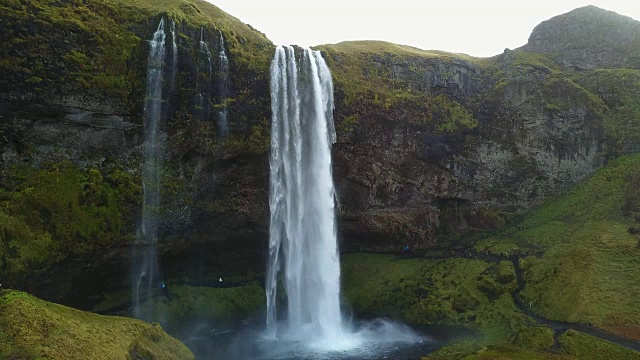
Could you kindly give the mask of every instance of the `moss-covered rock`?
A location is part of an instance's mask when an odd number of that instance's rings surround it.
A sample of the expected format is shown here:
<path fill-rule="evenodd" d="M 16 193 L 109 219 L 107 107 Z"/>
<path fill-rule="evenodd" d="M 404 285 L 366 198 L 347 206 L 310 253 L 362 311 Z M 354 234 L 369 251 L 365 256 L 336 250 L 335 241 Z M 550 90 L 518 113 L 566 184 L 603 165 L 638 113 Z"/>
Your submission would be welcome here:
<path fill-rule="evenodd" d="M 179 341 L 167 335 L 157 324 L 151 325 L 138 320 L 97 315 L 46 302 L 21 292 L 0 290 L 0 357 L 10 359 L 40 358 L 55 359 L 172 359 L 181 360 L 194 358 L 193 354 Z"/>
<path fill-rule="evenodd" d="M 104 173 L 94 168 L 82 172 L 69 163 L 51 164 L 39 170 L 24 166 L 14 168 L 5 180 L 6 185 L 12 185 L 8 190 L 3 191 L 3 198 L 0 202 L 0 241 L 1 255 L 0 269 L 7 284 L 24 276 L 27 271 L 38 271 L 68 256 L 84 256 L 129 241 L 135 225 L 130 219 L 140 198 L 141 187 L 132 176 L 117 169 Z"/>
<path fill-rule="evenodd" d="M 506 264 L 497 265 L 478 260 L 455 258 L 442 260 L 420 259 L 407 259 L 392 256 L 365 254 L 350 254 L 343 259 L 344 294 L 348 302 L 356 312 L 398 318 L 411 324 L 425 325 L 429 324 L 458 325 L 476 329 L 486 336 L 498 339 L 507 339 L 519 330 L 532 322 L 517 309 L 510 294 L 515 288 L 515 276 L 514 269 Z"/>

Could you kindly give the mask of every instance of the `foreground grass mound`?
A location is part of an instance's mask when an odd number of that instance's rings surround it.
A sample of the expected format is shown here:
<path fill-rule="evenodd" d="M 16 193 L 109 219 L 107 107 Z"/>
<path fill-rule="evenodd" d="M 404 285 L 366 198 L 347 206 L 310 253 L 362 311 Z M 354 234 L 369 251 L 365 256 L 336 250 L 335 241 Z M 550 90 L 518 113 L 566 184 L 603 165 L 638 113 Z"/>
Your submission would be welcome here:
<path fill-rule="evenodd" d="M 138 320 L 97 315 L 46 302 L 22 292 L 14 291 L 1 291 L 0 296 L 0 359 L 136 359 L 194 359 L 190 350 L 180 342 L 166 334 L 158 324 L 151 325 Z"/>

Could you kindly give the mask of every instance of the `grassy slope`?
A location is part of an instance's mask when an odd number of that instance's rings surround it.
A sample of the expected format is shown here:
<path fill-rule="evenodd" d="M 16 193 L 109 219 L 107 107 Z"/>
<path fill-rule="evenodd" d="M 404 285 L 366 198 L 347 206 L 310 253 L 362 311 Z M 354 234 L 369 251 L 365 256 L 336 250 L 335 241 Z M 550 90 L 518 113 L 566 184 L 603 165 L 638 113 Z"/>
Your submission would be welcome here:
<path fill-rule="evenodd" d="M 167 294 L 158 294 L 152 301 L 143 303 L 142 308 L 143 313 L 153 312 L 149 318 L 161 319 L 166 328 L 178 326 L 183 322 L 194 320 L 219 324 L 229 323 L 235 320 L 247 318 L 262 309 L 266 303 L 264 290 L 256 281 L 245 285 L 227 288 L 216 288 L 182 285 L 169 283 Z M 108 313 L 114 311 L 114 308 L 126 308 L 133 297 L 129 291 L 123 291 L 119 293 L 105 294 L 105 300 L 96 306 L 92 311 Z"/>
<path fill-rule="evenodd" d="M 640 296 L 637 280 L 640 276 L 640 250 L 638 237 L 631 234 L 628 230 L 635 225 L 633 220 L 622 212 L 628 197 L 637 187 L 633 175 L 640 172 L 640 155 L 619 158 L 600 170 L 592 177 L 558 199 L 549 201 L 525 215 L 521 223 L 476 244 L 476 250 L 501 255 L 515 254 L 526 258 L 520 262 L 526 285 L 521 295 L 536 313 L 554 320 L 588 323 L 603 327 L 615 325 L 640 326 L 640 310 L 637 306 L 637 300 Z"/>
<path fill-rule="evenodd" d="M 640 354 L 605 341 L 571 330 L 561 335 L 556 342 L 553 329 L 537 325 L 517 308 L 509 294 L 515 288 L 515 271 L 507 260 L 495 265 L 481 260 L 454 258 L 444 259 L 406 258 L 388 255 L 352 254 L 343 258 L 343 285 L 345 298 L 355 311 L 380 316 L 391 316 L 416 325 L 433 324 L 458 325 L 476 330 L 479 336 L 455 341 L 427 357 L 432 360 L 467 359 L 640 359 Z"/>
<path fill-rule="evenodd" d="M 613 326 L 639 326 L 640 310 L 637 306 L 640 290 L 636 280 L 640 277 L 640 239 L 629 232 L 638 223 L 632 217 L 640 209 L 638 180 L 640 171 L 640 155 L 620 157 L 598 171 L 592 177 L 557 199 L 553 199 L 525 214 L 516 225 L 475 243 L 475 251 L 500 256 L 519 256 L 525 283 L 521 296 L 534 312 L 554 320 L 589 323 L 602 327 Z M 515 290 L 515 272 L 510 262 L 504 261 L 498 265 L 480 260 L 456 258 L 440 259 L 415 258 L 411 259 L 384 255 L 354 254 L 345 257 L 343 266 L 345 297 L 356 311 L 397 317 L 414 324 L 454 324 L 477 329 L 482 336 L 479 340 L 448 347 L 432 355 L 433 359 L 460 358 L 473 355 L 473 359 L 505 358 L 526 359 L 555 359 L 640 358 L 639 354 L 573 331 L 564 334 L 557 340 L 562 352 L 553 354 L 546 351 L 554 345 L 553 331 L 536 325 L 516 308 L 509 293 Z"/>
<path fill-rule="evenodd" d="M 169 336 L 157 325 L 151 325 L 138 320 L 97 315 L 46 302 L 21 292 L 13 291 L 1 291 L 0 297 L 0 358 L 7 359 L 43 358 L 50 359 L 125 359 L 129 358 L 164 359 L 193 359 L 193 354 L 179 341 Z"/>

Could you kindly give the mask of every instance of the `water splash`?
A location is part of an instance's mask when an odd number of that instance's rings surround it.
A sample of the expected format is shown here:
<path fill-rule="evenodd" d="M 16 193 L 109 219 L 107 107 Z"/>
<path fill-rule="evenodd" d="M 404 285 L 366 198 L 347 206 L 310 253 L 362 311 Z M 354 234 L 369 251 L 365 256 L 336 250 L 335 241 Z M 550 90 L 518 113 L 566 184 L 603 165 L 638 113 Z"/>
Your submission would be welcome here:
<path fill-rule="evenodd" d="M 220 80 L 219 81 L 219 96 L 222 102 L 222 107 L 218 114 L 218 130 L 217 134 L 219 139 L 225 138 L 228 134 L 229 130 L 228 123 L 228 111 L 226 102 L 228 95 L 229 71 L 229 61 L 226 54 L 224 38 L 221 30 L 219 33 L 219 52 L 218 50 Z"/>
<path fill-rule="evenodd" d="M 162 114 L 165 49 L 165 43 L 166 35 L 164 30 L 165 20 L 161 19 L 157 29 L 149 43 L 150 47 L 147 70 L 147 79 L 144 112 L 144 129 L 145 133 L 144 150 L 144 163 L 142 171 L 143 189 L 143 204 L 141 224 L 136 245 L 140 256 L 134 256 L 134 282 L 133 286 L 134 298 L 134 317 L 149 320 L 150 313 L 142 313 L 141 301 L 152 299 L 158 278 L 158 269 L 157 248 L 159 217 L 161 177 L 164 143 L 164 135 L 162 129 Z"/>

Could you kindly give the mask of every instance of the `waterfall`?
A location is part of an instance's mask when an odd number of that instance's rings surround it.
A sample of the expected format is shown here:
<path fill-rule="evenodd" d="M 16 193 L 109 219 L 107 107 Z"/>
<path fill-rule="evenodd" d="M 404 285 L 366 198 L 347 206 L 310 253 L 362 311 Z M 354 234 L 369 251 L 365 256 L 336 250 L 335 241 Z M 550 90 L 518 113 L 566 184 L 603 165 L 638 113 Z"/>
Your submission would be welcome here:
<path fill-rule="evenodd" d="M 175 84 L 178 62 L 178 53 L 176 33 L 176 25 L 174 20 L 172 18 L 171 22 L 171 26 L 172 46 L 172 59 L 171 82 L 171 87 L 172 91 L 175 91 Z"/>
<path fill-rule="evenodd" d="M 270 168 L 270 229 L 269 260 L 266 283 L 267 301 L 267 330 L 270 336 L 282 337 L 276 323 L 278 315 L 277 308 L 278 275 L 281 270 L 285 273 L 282 280 L 287 300 L 285 337 L 297 339 L 338 340 L 345 333 L 340 306 L 340 266 L 337 245 L 334 196 L 335 192 L 332 176 L 331 146 L 336 140 L 333 118 L 333 86 L 330 72 L 319 52 L 305 49 L 298 60 L 293 47 L 278 47 L 271 66 L 272 130 Z"/>
<path fill-rule="evenodd" d="M 204 39 L 204 27 L 201 27 L 199 46 L 200 48 L 200 52 L 205 56 L 208 67 L 208 75 L 206 78 L 206 83 L 204 87 L 196 97 L 196 106 L 200 115 L 198 116 L 201 121 L 207 120 L 209 119 L 210 107 L 211 81 L 213 70 L 212 55 L 207 44 Z M 205 93 L 201 92 L 205 90 Z"/>
<path fill-rule="evenodd" d="M 161 19 L 157 29 L 149 43 L 150 47 L 147 70 L 147 79 L 144 109 L 144 163 L 142 171 L 143 193 L 143 199 L 142 218 L 137 240 L 140 256 L 134 256 L 133 272 L 134 282 L 133 286 L 134 298 L 134 317 L 148 319 L 149 314 L 142 314 L 140 306 L 142 301 L 151 299 L 158 279 L 157 239 L 158 235 L 161 177 L 164 142 L 161 122 L 162 118 L 163 72 L 165 56 L 165 41 L 166 35 L 164 29 L 165 20 Z"/>
<path fill-rule="evenodd" d="M 226 55 L 224 38 L 222 33 L 220 30 L 219 37 L 219 49 L 218 53 L 219 61 L 219 74 L 220 72 L 219 90 L 220 98 L 222 102 L 222 108 L 218 114 L 218 138 L 223 138 L 227 136 L 229 131 L 228 126 L 228 112 L 227 105 L 229 74 L 229 63 L 227 55 Z"/>

